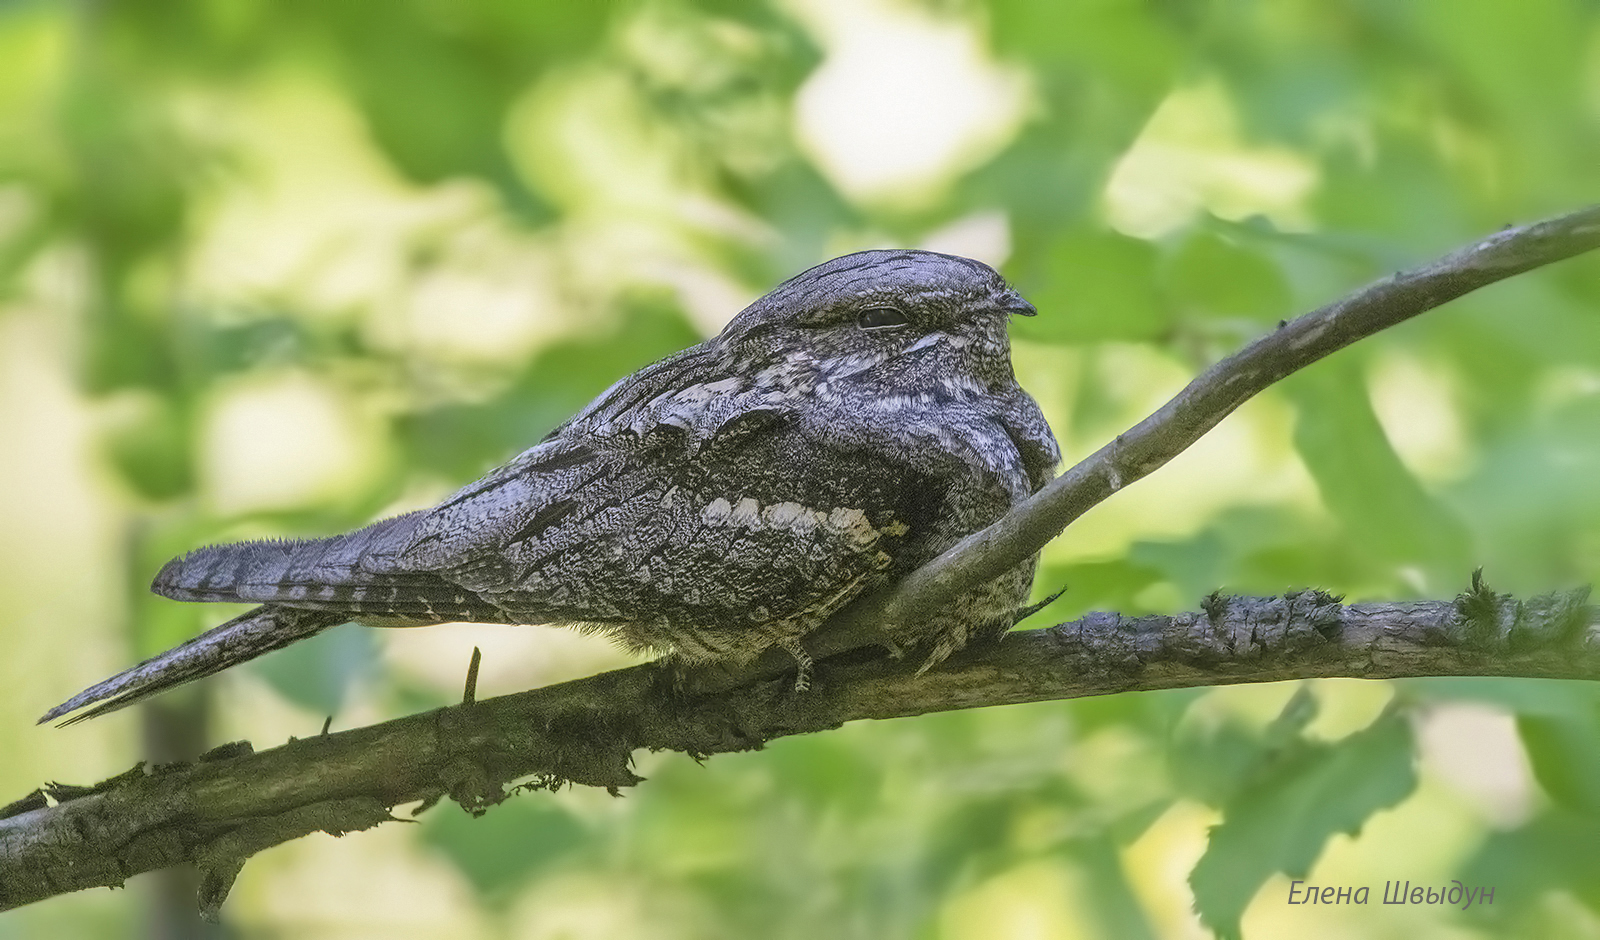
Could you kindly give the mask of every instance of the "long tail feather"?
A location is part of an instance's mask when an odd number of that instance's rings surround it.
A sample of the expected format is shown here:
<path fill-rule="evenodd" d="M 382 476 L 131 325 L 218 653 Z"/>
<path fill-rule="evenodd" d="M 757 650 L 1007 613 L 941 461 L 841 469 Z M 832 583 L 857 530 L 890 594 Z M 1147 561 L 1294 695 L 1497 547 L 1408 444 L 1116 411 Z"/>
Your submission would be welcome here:
<path fill-rule="evenodd" d="M 394 570 L 385 566 L 383 545 L 395 542 L 419 516 L 415 513 L 378 522 L 356 532 L 321 539 L 253 541 L 208 546 L 170 560 L 153 579 L 152 591 L 170 599 L 193 602 L 249 602 L 343 612 L 345 617 L 387 625 L 420 625 L 456 620 L 500 622 L 505 619 L 503 612 L 460 584 L 431 571 Z"/>
<path fill-rule="evenodd" d="M 284 602 L 307 607 L 333 607 L 352 597 L 365 600 L 364 588 L 375 588 L 374 596 L 391 587 L 404 587 L 413 580 L 436 587 L 437 577 L 390 570 L 379 576 L 368 564 L 404 542 L 405 534 L 418 523 L 419 512 L 383 520 L 351 533 L 318 539 L 252 541 L 206 546 L 169 561 L 156 576 L 151 586 L 154 593 L 182 601 L 233 601 Z"/>
<path fill-rule="evenodd" d="M 214 673 L 315 634 L 347 618 L 336 612 L 308 610 L 269 605 L 255 608 L 188 641 L 93 686 L 48 711 L 38 721 L 42 724 L 94 703 L 102 703 L 62 723 L 71 724 L 126 707 L 149 696 Z"/>

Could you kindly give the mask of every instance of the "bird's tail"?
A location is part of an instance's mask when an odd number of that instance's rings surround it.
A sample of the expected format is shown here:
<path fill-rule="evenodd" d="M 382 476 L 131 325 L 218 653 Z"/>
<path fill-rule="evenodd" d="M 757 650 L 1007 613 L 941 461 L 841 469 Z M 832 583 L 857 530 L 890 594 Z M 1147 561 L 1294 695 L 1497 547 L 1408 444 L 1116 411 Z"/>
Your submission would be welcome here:
<path fill-rule="evenodd" d="M 346 615 L 335 612 L 266 605 L 249 611 L 194 638 L 91 687 L 48 711 L 38 720 L 41 724 L 94 703 L 101 703 L 63 723 L 70 724 L 119 709 L 160 692 L 219 671 L 310 636 L 347 619 Z"/>

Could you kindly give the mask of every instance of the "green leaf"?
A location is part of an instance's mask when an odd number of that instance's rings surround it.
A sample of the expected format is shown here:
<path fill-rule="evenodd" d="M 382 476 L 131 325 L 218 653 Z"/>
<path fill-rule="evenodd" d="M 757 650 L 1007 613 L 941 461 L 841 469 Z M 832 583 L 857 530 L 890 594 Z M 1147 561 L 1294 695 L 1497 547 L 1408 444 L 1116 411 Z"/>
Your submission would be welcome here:
<path fill-rule="evenodd" d="M 1346 352 L 1282 383 L 1297 407 L 1294 442 L 1315 480 L 1326 506 L 1343 524 L 1348 542 L 1368 569 L 1367 576 L 1396 590 L 1402 587 L 1397 571 L 1412 566 L 1428 574 L 1431 589 L 1456 584 L 1471 565 L 1473 546 L 1469 531 L 1448 507 L 1423 488 L 1396 455 L 1375 415 L 1357 362 Z"/>
<path fill-rule="evenodd" d="M 1130 884 L 1116 844 L 1109 839 L 1093 838 L 1072 841 L 1063 853 L 1085 880 L 1085 895 L 1093 900 L 1092 916 L 1105 936 L 1129 940 L 1154 939 L 1159 935 L 1148 919 L 1148 913 Z"/>
<path fill-rule="evenodd" d="M 1166 265 L 1166 287 L 1173 300 L 1181 309 L 1210 317 L 1243 317 L 1261 320 L 1276 320 L 1290 313 L 1290 291 L 1279 267 L 1271 258 L 1209 231 L 1198 231 L 1185 240 Z"/>
<path fill-rule="evenodd" d="M 442 805 L 422 817 L 422 839 L 450 859 L 486 901 L 505 904 L 514 898 L 514 891 L 538 872 L 574 854 L 591 839 L 586 826 L 544 794 L 533 794 L 509 799 L 476 818 L 452 804 Z"/>
<path fill-rule="evenodd" d="M 1082 229 L 1058 237 L 1049 248 L 1048 276 L 1030 295 L 1042 315 L 1015 323 L 1013 330 L 1019 338 L 1052 342 L 1081 342 L 1101 340 L 1148 340 L 1163 335 L 1171 324 L 1171 314 L 1156 291 L 1156 249 L 1148 242 L 1113 232 Z"/>
<path fill-rule="evenodd" d="M 1600 747 L 1600 702 L 1591 701 L 1588 708 L 1569 712 L 1564 715 L 1518 715 L 1517 725 L 1535 777 L 1543 789 L 1555 802 L 1573 811 L 1600 816 Z"/>
<path fill-rule="evenodd" d="M 1451 502 L 1459 507 L 1478 532 L 1485 551 L 1480 559 L 1494 582 L 1519 593 L 1538 592 L 1561 586 L 1591 582 L 1600 576 L 1600 563 L 1589 548 L 1600 525 L 1600 488 L 1594 485 L 1600 470 L 1600 398 L 1586 392 L 1576 400 L 1535 417 L 1527 416 L 1486 444 L 1475 472 L 1452 487 Z"/>
<path fill-rule="evenodd" d="M 1536 924 L 1553 893 L 1569 894 L 1592 912 L 1600 912 L 1600 854 L 1593 850 L 1600 841 L 1600 817 L 1557 809 L 1538 815 L 1518 829 L 1491 834 L 1471 860 L 1461 870 L 1460 879 L 1465 885 L 1496 889 L 1492 906 L 1476 906 L 1468 911 L 1468 917 L 1510 919 L 1526 913 Z M 1548 930 L 1506 931 L 1505 936 L 1539 936 Z"/>
<path fill-rule="evenodd" d="M 1101 562 L 1088 562 L 1070 565 L 1047 567 L 1040 572 L 1035 581 L 1036 590 L 1051 592 L 1065 588 L 1065 594 L 1051 606 L 1050 616 L 1060 619 L 1079 616 L 1093 610 L 1126 610 L 1131 604 L 1132 598 L 1145 588 L 1163 578 L 1159 569 L 1132 559 L 1117 559 Z M 1047 620 L 1042 617 L 1037 622 L 1029 621 L 1030 626 L 1047 626 Z"/>
<path fill-rule="evenodd" d="M 1272 874 L 1281 872 L 1293 878 L 1304 878 L 1330 837 L 1338 833 L 1355 834 L 1373 813 L 1395 805 L 1411 793 L 1416 784 L 1410 728 L 1398 713 L 1390 712 L 1368 727 L 1334 744 L 1312 743 L 1296 736 L 1263 765 L 1249 785 L 1241 788 L 1223 808 L 1224 821 L 1212 829 L 1207 850 L 1191 873 L 1190 882 L 1202 920 L 1223 938 L 1238 938 L 1242 914 L 1256 893 Z"/>
<path fill-rule="evenodd" d="M 253 661 L 245 667 L 264 678 L 287 699 L 316 713 L 332 715 L 338 711 L 352 685 L 359 677 L 372 671 L 377 660 L 377 643 L 371 628 L 354 625 L 345 625 Z"/>

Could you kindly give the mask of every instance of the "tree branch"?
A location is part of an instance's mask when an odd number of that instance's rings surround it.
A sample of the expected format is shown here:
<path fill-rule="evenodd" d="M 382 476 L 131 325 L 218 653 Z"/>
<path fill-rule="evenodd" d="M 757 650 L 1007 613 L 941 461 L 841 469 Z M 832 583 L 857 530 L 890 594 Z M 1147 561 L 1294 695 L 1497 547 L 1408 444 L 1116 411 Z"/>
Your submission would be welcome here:
<path fill-rule="evenodd" d="M 263 848 L 319 830 L 339 834 L 390 820 L 393 806 L 421 800 L 424 809 L 447 795 L 476 812 L 505 798 L 508 783 L 532 775 L 534 788 L 576 783 L 616 788 L 637 784 L 629 762 L 634 749 L 675 750 L 697 756 L 759 747 L 772 738 L 833 728 L 847 721 L 1127 691 L 1325 676 L 1509 675 L 1600 679 L 1596 617 L 1585 592 L 1518 603 L 1475 587 L 1454 602 L 1345 605 L 1318 591 L 1273 598 L 1209 598 L 1202 613 L 1138 618 L 1099 613 L 1051 629 L 1013 634 L 1002 643 L 964 652 L 927 674 L 866 648 L 888 623 L 907 623 L 1026 559 L 1089 508 L 1173 458 L 1255 393 L 1326 354 L 1484 285 L 1600 246 L 1599 206 L 1534 225 L 1509 229 L 1414 271 L 1398 274 L 1291 322 L 1208 370 L 1167 405 L 1047 486 L 1031 500 L 913 574 L 890 595 L 861 603 L 806 643 L 821 662 L 809 693 L 795 694 L 784 662 L 766 659 L 752 669 L 710 672 L 682 691 L 654 664 L 286 744 L 258 754 L 246 742 L 217 748 L 195 763 L 144 770 L 143 765 L 91 788 L 51 785 L 0 810 L 0 911 L 80 888 L 118 884 L 133 874 L 187 861 L 202 868 L 201 909 L 214 914 L 246 857 Z"/>
<path fill-rule="evenodd" d="M 845 722 L 1121 692 L 1325 676 L 1380 678 L 1452 675 L 1600 678 L 1600 611 L 1587 603 L 1587 589 L 1520 602 L 1488 591 L 1475 576 L 1473 589 L 1452 601 L 1353 604 L 1314 590 L 1268 598 L 1211 596 L 1200 612 L 1132 618 L 1100 612 L 1052 628 L 1010 634 L 1004 641 L 958 654 L 940 668 L 918 676 L 915 663 L 858 651 L 819 665 L 810 691 L 796 694 L 790 677 L 779 676 L 710 695 L 677 695 L 669 671 L 651 664 L 285 744 L 257 754 L 244 742 L 215 749 L 193 764 L 134 769 L 89 788 L 52 785 L 0 810 L 0 910 L 86 887 L 119 885 L 130 875 L 188 861 L 202 868 L 201 910 L 214 913 L 247 856 L 317 830 L 340 835 L 393 819 L 391 808 L 420 800 L 426 809 L 447 794 L 475 813 L 506 798 L 514 781 L 532 776 L 534 790 L 574 783 L 618 789 L 640 783 L 629 764 L 636 748 L 678 751 L 698 757 L 759 748 L 775 738 L 836 728 Z"/>

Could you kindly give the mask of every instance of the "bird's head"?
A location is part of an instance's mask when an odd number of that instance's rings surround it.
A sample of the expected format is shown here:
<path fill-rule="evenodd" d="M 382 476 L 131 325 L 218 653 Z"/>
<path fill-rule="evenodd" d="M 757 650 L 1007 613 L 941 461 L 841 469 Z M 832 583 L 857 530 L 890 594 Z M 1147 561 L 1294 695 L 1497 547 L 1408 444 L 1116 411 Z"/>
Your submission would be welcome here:
<path fill-rule="evenodd" d="M 1033 315 L 1035 310 L 988 265 L 962 257 L 920 250 L 871 250 L 843 256 L 809 269 L 785 282 L 741 312 L 723 331 L 719 340 L 741 374 L 752 375 L 766 371 L 780 381 L 848 385 L 865 394 L 933 393 L 936 386 L 960 383 L 978 389 L 1013 383 L 1006 323 L 1011 314 Z"/>

